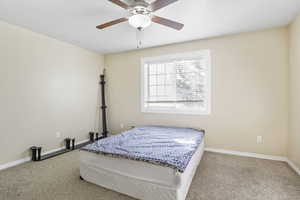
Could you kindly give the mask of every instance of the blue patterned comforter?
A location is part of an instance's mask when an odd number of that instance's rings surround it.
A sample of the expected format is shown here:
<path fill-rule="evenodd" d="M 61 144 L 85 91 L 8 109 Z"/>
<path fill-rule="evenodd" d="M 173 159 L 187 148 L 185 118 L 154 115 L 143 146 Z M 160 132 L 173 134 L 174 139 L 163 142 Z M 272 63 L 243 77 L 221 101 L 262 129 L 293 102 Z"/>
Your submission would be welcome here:
<path fill-rule="evenodd" d="M 99 140 L 80 149 L 115 157 L 119 157 L 136 160 L 143 161 L 170 167 L 176 169 L 180 172 L 184 172 L 184 171 L 197 148 L 204 138 L 204 131 L 188 128 L 181 128 L 157 126 L 139 126 L 115 136 L 111 136 L 107 138 Z"/>

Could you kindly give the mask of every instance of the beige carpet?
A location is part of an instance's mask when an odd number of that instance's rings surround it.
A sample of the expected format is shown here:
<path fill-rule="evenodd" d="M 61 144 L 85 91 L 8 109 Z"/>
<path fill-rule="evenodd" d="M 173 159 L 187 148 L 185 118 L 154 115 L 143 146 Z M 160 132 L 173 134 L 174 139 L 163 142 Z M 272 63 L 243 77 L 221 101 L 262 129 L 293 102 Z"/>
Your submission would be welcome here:
<path fill-rule="evenodd" d="M 265 160 L 225 155 L 213 153 L 205 153 L 194 179 L 187 198 L 189 200 L 291 200 L 300 200 L 300 177 L 290 168 L 283 162 Z M 52 159 L 41 162 L 29 163 L 5 170 L 0 172 L 0 200 L 132 200 L 132 198 L 103 188 L 86 182 L 79 179 L 79 164 L 78 159 L 79 157 L 78 150 Z"/>

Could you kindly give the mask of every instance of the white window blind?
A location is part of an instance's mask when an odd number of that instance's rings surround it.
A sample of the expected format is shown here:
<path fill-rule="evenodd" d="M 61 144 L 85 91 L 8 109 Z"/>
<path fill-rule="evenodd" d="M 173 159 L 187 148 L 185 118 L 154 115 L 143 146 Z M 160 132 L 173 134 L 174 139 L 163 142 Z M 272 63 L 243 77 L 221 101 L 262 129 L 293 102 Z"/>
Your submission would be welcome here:
<path fill-rule="evenodd" d="M 210 79 L 209 51 L 202 51 L 200 52 L 195 52 L 158 57 L 144 58 L 142 64 L 142 111 L 149 112 L 159 112 L 182 113 L 187 113 L 204 114 L 209 112 L 210 97 L 210 87 L 209 83 Z"/>

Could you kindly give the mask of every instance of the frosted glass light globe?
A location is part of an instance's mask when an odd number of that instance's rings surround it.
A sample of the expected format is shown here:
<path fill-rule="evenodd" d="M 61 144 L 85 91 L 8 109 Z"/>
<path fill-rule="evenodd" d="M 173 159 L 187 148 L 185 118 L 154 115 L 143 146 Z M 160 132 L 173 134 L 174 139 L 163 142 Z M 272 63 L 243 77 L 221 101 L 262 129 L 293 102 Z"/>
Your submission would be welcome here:
<path fill-rule="evenodd" d="M 141 28 L 143 29 L 147 27 L 151 24 L 151 20 L 150 16 L 146 15 L 138 14 L 136 14 L 132 16 L 129 19 L 129 24 L 135 28 Z"/>

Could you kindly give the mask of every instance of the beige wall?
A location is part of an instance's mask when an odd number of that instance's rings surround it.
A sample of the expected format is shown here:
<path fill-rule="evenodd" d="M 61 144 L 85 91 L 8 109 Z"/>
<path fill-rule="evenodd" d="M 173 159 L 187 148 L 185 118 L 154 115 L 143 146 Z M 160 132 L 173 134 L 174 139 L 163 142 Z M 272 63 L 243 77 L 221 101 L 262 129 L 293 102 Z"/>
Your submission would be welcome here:
<path fill-rule="evenodd" d="M 208 147 L 275 155 L 286 156 L 287 148 L 288 113 L 288 34 L 286 28 L 280 28 L 260 32 L 248 33 L 206 40 L 202 40 L 179 44 L 115 54 L 105 55 L 105 62 L 108 72 L 109 127 L 114 132 L 119 131 L 121 122 L 126 126 L 148 124 L 170 125 L 205 128 L 207 132 L 206 141 Z M 140 113 L 140 61 L 142 57 L 163 55 L 181 52 L 201 50 L 202 49 L 211 49 L 212 59 L 212 113 L 208 116 Z M 256 144 L 256 136 L 263 136 L 263 144 Z"/>
<path fill-rule="evenodd" d="M 289 28 L 290 38 L 289 36 L 290 52 L 290 111 L 289 122 L 290 120 L 289 129 L 289 136 L 288 155 L 289 159 L 295 163 L 300 168 L 300 81 L 299 77 L 300 73 L 300 15 L 298 17 Z"/>
<path fill-rule="evenodd" d="M 286 28 L 279 28 L 270 30 L 196 41 L 128 52 L 106 55 L 105 59 L 108 75 L 108 99 L 109 108 L 108 112 L 110 132 L 120 132 L 120 124 L 124 124 L 126 128 L 132 125 L 152 124 L 184 126 L 207 129 L 206 143 L 208 147 L 276 155 L 287 156 L 288 122 L 288 64 L 289 60 L 288 51 L 288 32 Z M 0 22 L 0 153 L 0 165 L 7 162 L 16 160 L 28 156 L 28 148 L 32 145 L 42 145 L 46 151 L 61 146 L 63 138 L 70 136 L 82 140 L 87 138 L 87 132 L 99 128 L 98 112 L 96 106 L 99 99 L 98 76 L 104 64 L 104 56 L 50 38 L 19 27 Z M 162 55 L 183 52 L 200 50 L 210 48 L 212 60 L 212 112 L 209 116 L 140 113 L 140 61 L 142 57 Z M 300 19 L 290 27 L 291 96 L 291 104 L 289 148 L 289 158 L 300 166 L 299 151 L 299 134 L 297 134 L 298 105 L 299 99 L 297 84 L 297 66 L 300 62 L 298 56 L 300 49 Z M 259 135 L 263 136 L 263 144 L 257 144 L 255 138 Z M 56 132 L 61 132 L 61 138 L 56 138 Z"/>
<path fill-rule="evenodd" d="M 98 95 L 98 76 L 103 65 L 103 56 L 88 51 L 32 32 L 19 27 L 0 22 L 0 132 L 0 165 L 7 162 L 23 158 L 29 155 L 28 148 L 32 145 L 41 145 L 46 150 L 57 148 L 61 146 L 60 144 L 63 139 L 68 136 L 75 137 L 79 140 L 87 139 L 87 132 L 97 127 L 96 107 Z M 61 138 L 56 138 L 56 132 L 60 131 L 62 135 Z"/>

